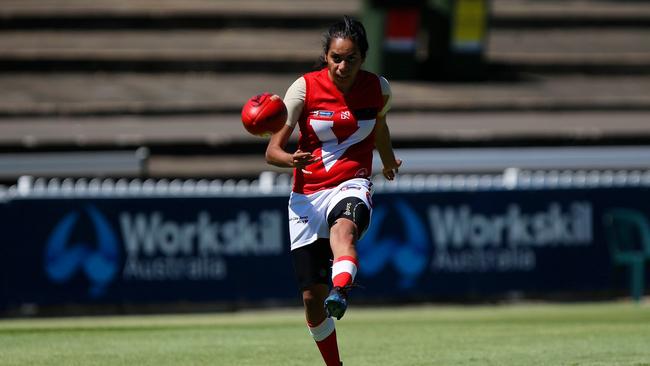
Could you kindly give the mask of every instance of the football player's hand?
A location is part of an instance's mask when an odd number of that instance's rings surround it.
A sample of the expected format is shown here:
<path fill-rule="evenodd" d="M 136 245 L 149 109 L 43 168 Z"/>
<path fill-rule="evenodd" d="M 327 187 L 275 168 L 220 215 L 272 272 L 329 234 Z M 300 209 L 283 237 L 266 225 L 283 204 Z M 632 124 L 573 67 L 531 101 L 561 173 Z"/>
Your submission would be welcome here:
<path fill-rule="evenodd" d="M 315 156 L 308 152 L 304 152 L 299 149 L 292 154 L 292 163 L 294 167 L 301 169 L 303 173 L 310 174 L 312 173 L 304 169 L 306 166 L 316 162 L 320 160 L 320 157 Z"/>
<path fill-rule="evenodd" d="M 394 159 L 396 160 L 391 164 L 388 164 L 384 165 L 382 172 L 384 177 L 388 180 L 394 180 L 402 163 L 402 160 L 398 159 Z"/>

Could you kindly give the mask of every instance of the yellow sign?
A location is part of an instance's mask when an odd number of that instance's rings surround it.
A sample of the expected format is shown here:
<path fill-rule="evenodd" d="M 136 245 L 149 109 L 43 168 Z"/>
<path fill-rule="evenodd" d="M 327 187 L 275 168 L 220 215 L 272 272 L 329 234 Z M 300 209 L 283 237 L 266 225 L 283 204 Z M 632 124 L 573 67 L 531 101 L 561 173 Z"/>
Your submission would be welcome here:
<path fill-rule="evenodd" d="M 454 50 L 462 52 L 480 52 L 483 47 L 486 31 L 487 9 L 487 0 L 454 0 L 454 9 L 452 19 L 452 46 Z"/>

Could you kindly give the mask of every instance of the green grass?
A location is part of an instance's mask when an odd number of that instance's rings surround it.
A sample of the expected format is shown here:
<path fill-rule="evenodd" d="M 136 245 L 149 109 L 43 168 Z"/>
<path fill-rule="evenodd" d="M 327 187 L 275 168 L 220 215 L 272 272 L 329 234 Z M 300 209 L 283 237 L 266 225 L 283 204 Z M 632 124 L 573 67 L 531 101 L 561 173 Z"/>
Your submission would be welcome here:
<path fill-rule="evenodd" d="M 336 322 L 342 356 L 347 366 L 404 365 L 480 365 L 517 366 L 543 365 L 590 366 L 605 365 L 650 366 L 650 306 L 627 303 L 593 304 L 530 304 L 499 306 L 428 306 L 373 308 L 351 307 L 343 320 Z M 322 365 L 319 354 L 305 327 L 301 309 L 278 310 L 192 315 L 55 318 L 51 319 L 0 319 L 0 365 L 220 365 L 253 365 L 257 366 Z"/>

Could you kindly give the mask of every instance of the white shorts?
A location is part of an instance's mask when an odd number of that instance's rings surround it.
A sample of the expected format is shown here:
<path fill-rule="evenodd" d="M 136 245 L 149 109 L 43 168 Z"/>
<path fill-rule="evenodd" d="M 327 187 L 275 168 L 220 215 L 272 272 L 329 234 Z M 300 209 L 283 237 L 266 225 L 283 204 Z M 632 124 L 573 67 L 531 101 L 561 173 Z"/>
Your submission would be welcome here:
<path fill-rule="evenodd" d="M 314 242 L 319 238 L 329 238 L 329 227 L 327 219 L 330 212 L 338 202 L 348 197 L 356 197 L 362 200 L 368 208 L 371 217 L 372 211 L 372 202 L 371 198 L 372 194 L 371 183 L 368 179 L 360 178 L 354 178 L 341 183 L 336 187 L 320 191 L 310 194 L 303 194 L 292 192 L 290 196 L 288 212 L 289 214 L 289 231 L 291 243 L 291 251 Z"/>

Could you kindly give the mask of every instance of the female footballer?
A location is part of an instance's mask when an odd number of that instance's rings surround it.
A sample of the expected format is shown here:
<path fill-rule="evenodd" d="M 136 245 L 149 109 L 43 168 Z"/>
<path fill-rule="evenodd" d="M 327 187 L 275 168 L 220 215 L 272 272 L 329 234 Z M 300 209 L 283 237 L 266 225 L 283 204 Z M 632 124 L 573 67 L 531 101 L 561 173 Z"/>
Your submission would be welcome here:
<path fill-rule="evenodd" d="M 360 22 L 346 16 L 343 20 L 332 25 L 323 36 L 322 69 L 305 74 L 288 87 L 284 100 L 288 110 L 287 123 L 270 138 L 266 152 L 267 163 L 277 166 L 294 168 L 294 184 L 289 200 L 289 222 L 292 260 L 302 295 L 309 330 L 315 340 L 327 366 L 341 366 L 333 317 L 340 319 L 346 311 L 348 294 L 357 272 L 358 262 L 355 244 L 369 226 L 372 208 L 371 174 L 373 150 L 377 149 L 383 165 L 383 176 L 389 180 L 394 180 L 402 161 L 395 158 L 386 121 L 386 114 L 390 106 L 391 92 L 387 79 L 361 69 L 368 49 L 368 43 L 364 27 Z M 286 151 L 287 143 L 296 125 L 300 132 L 297 150 L 293 152 Z"/>

